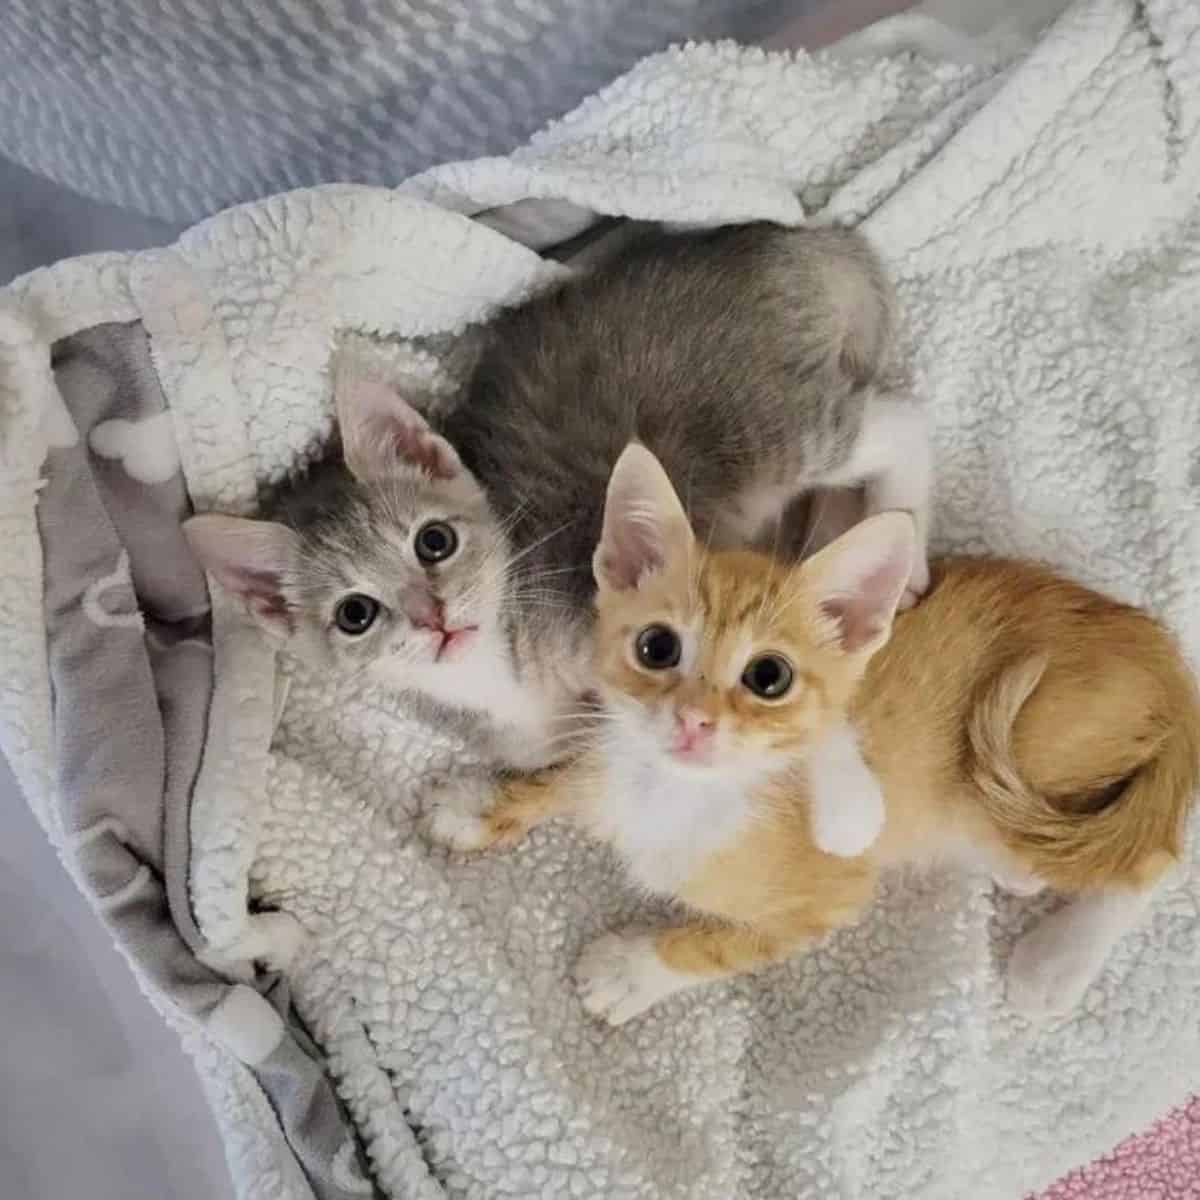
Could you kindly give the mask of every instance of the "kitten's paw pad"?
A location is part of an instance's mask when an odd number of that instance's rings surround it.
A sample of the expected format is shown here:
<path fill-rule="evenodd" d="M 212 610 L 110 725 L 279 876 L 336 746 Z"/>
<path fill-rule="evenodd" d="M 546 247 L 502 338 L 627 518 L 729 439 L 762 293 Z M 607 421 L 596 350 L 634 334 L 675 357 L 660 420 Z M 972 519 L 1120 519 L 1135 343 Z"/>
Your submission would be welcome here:
<path fill-rule="evenodd" d="M 428 813 L 423 824 L 425 836 L 430 841 L 451 850 L 467 853 L 474 853 L 488 848 L 495 841 L 485 817 L 460 812 L 448 807 L 440 806 Z"/>
<path fill-rule="evenodd" d="M 1006 989 L 1009 1004 L 1020 1014 L 1035 1023 L 1066 1016 L 1079 1004 L 1096 974 L 1097 966 L 1092 957 L 1064 943 L 1052 915 L 1022 937 L 1015 946 L 1008 963 Z"/>
<path fill-rule="evenodd" d="M 589 1014 L 614 1026 L 622 1025 L 688 984 L 689 980 L 663 963 L 656 952 L 654 936 L 609 934 L 596 939 L 585 948 L 575 967 L 574 977 L 583 1007 Z"/>

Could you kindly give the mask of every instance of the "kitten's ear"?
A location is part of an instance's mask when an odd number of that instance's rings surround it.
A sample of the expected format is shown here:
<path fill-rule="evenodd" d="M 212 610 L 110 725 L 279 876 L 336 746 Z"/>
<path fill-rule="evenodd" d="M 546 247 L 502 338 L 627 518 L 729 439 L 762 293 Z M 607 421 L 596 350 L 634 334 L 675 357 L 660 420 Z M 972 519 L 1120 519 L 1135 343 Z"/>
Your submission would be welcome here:
<path fill-rule="evenodd" d="M 875 653 L 888 639 L 896 609 L 910 577 L 917 548 L 916 526 L 908 512 L 884 512 L 862 521 L 811 558 L 799 569 L 823 616 L 829 620 L 830 636 L 848 653 Z"/>
<path fill-rule="evenodd" d="M 598 584 L 616 590 L 635 589 L 648 574 L 662 569 L 671 562 L 685 560 L 692 546 L 693 536 L 687 517 L 668 476 L 656 457 L 641 444 L 630 443 L 615 464 L 608 486 L 601 539 L 593 558 L 593 569 Z"/>
<path fill-rule="evenodd" d="M 282 579 L 294 563 L 298 545 L 297 535 L 285 526 L 272 522 L 205 513 L 186 520 L 182 527 L 190 548 L 205 570 L 216 578 L 223 588 L 242 599 L 251 615 L 267 632 L 277 636 L 285 636 L 292 631 L 291 619 L 282 589 Z"/>
<path fill-rule="evenodd" d="M 403 466 L 415 468 L 436 479 L 452 480 L 464 470 L 458 454 L 446 439 L 435 433 L 426 420 L 387 382 L 349 367 L 337 367 L 334 376 L 334 401 L 346 465 L 353 475 L 363 482 L 384 476 Z"/>

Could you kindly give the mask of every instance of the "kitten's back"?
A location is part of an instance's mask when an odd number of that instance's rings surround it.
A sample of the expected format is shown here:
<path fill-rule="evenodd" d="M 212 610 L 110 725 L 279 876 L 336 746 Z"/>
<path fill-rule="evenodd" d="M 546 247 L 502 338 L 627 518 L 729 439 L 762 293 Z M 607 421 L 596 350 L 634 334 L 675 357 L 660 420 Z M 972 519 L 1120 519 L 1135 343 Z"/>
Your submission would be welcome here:
<path fill-rule="evenodd" d="M 598 538 L 605 487 L 615 460 L 633 437 L 659 456 L 705 537 L 715 511 L 744 487 L 792 482 L 807 469 L 830 470 L 847 456 L 859 429 L 862 389 L 885 365 L 892 337 L 892 297 L 885 273 L 865 241 L 853 232 L 754 225 L 681 236 L 654 235 L 641 239 L 590 274 L 498 318 L 463 403 L 447 416 L 444 431 L 470 469 L 483 481 L 498 512 L 519 514 L 512 530 L 519 549 L 549 538 L 537 559 L 577 565 L 576 575 L 563 578 L 583 599 L 591 595 L 590 557 Z"/>
<path fill-rule="evenodd" d="M 1200 782 L 1200 707 L 1194 682 L 1171 635 L 1147 614 L 1073 583 L 1033 564 L 998 560 L 952 560 L 936 565 L 931 592 L 919 607 L 898 617 L 892 640 L 873 660 L 862 686 L 856 716 L 869 732 L 869 756 L 884 781 L 890 811 L 880 853 L 909 857 L 902 849 L 955 824 L 970 836 L 996 839 L 1048 883 L 1068 891 L 1115 882 L 1144 885 L 1179 856 L 1184 818 Z"/>

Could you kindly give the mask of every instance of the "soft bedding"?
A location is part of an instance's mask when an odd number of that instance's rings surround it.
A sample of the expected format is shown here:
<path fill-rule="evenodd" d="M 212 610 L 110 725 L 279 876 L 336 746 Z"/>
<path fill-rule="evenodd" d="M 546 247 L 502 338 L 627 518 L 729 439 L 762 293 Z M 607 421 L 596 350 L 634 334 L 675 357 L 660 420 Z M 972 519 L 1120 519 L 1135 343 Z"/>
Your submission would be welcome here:
<path fill-rule="evenodd" d="M 259 484 L 282 474 L 330 430 L 328 364 L 337 338 L 367 339 L 393 369 L 437 387 L 444 339 L 569 270 L 531 251 L 577 235 L 599 214 L 688 225 L 757 219 L 861 222 L 891 264 L 906 315 L 905 349 L 931 413 L 939 459 L 937 546 L 1035 555 L 1166 616 L 1194 657 L 1200 650 L 1200 409 L 1196 313 L 1200 311 L 1200 15 L 1187 0 L 1082 0 L 1024 58 L 944 62 L 911 52 L 880 58 L 878 42 L 810 59 L 704 44 L 653 57 L 511 156 L 439 167 L 393 192 L 336 185 L 287 194 L 214 217 L 165 250 L 70 261 L 18 281 L 0 300 L 0 654 L 0 743 L 31 805 L 154 999 L 182 1031 L 212 1097 L 240 1196 L 747 1196 L 1012 1197 L 1095 1155 L 1187 1095 L 1199 1059 L 1200 897 L 1193 868 L 1176 880 L 1070 1019 L 1033 1029 L 1008 1010 L 1001 985 L 1006 950 L 1039 908 L 954 871 L 891 879 L 868 919 L 800 962 L 682 999 L 615 1033 L 587 1022 L 565 976 L 580 943 L 638 908 L 613 863 L 570 831 L 550 826 L 513 854 L 452 861 L 414 836 L 412 783 L 463 758 L 445 732 L 415 725 L 394 697 L 280 661 L 189 561 L 177 525 L 189 508 L 251 511 Z M 926 31 L 892 26 L 893 46 Z M 286 970 L 252 973 L 254 956 Z"/>

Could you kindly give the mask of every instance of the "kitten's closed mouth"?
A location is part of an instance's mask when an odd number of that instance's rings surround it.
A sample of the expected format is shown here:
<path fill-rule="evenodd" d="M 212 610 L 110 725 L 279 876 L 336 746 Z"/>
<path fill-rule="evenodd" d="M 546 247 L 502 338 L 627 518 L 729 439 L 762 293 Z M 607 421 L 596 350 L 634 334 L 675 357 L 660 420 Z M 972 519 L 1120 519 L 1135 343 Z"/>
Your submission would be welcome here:
<path fill-rule="evenodd" d="M 677 766 L 694 769 L 703 770 L 712 766 L 714 761 L 714 756 L 710 748 L 706 746 L 702 747 L 692 745 L 685 747 L 672 746 L 668 752 L 670 758 Z"/>
<path fill-rule="evenodd" d="M 435 650 L 434 661 L 439 662 L 445 661 L 451 658 L 470 642 L 471 638 L 478 630 L 478 626 L 466 626 L 458 629 L 442 629 L 435 631 L 441 639 Z"/>

